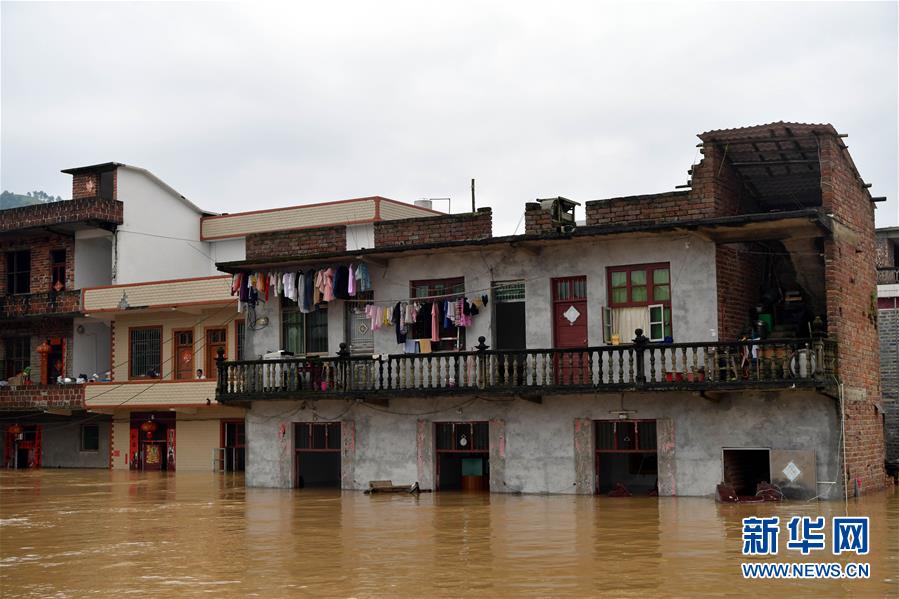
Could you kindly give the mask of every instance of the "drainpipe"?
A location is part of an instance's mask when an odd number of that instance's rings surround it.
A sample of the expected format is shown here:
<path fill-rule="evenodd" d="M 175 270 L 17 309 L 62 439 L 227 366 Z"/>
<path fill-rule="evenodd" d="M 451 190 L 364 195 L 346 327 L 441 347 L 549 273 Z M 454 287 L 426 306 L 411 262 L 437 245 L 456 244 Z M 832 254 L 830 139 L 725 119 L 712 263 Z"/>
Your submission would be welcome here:
<path fill-rule="evenodd" d="M 846 458 L 845 422 L 845 409 L 844 386 L 842 382 L 839 382 L 840 417 L 841 423 L 841 434 L 842 454 L 843 470 L 844 492 L 844 499 L 846 511 L 846 515 L 848 515 L 848 468 Z"/>

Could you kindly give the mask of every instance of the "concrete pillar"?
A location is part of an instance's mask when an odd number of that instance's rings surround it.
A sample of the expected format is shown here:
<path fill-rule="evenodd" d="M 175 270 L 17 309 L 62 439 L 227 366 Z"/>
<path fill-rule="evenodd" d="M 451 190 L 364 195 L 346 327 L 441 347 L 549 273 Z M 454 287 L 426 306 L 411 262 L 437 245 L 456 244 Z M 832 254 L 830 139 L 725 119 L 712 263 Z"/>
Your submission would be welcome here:
<path fill-rule="evenodd" d="M 504 420 L 494 419 L 489 421 L 489 459 L 490 479 L 489 484 L 491 492 L 506 492 L 505 476 L 506 456 L 506 441 L 505 424 Z"/>
<path fill-rule="evenodd" d="M 435 475 L 433 425 L 432 421 L 424 420 L 417 420 L 417 471 L 420 488 L 425 489 L 435 489 Z"/>
<path fill-rule="evenodd" d="M 576 494 L 590 495 L 595 493 L 595 440 L 593 420 L 577 418 L 574 421 L 574 451 L 575 473 L 575 490 Z"/>
<path fill-rule="evenodd" d="M 345 420 L 341 422 L 341 489 L 355 489 L 355 459 L 356 439 L 355 422 L 350 420 Z"/>
<path fill-rule="evenodd" d="M 657 438 L 658 482 L 658 490 L 659 496 L 676 496 L 676 482 L 675 427 L 674 421 L 669 418 L 660 418 L 656 420 Z"/>

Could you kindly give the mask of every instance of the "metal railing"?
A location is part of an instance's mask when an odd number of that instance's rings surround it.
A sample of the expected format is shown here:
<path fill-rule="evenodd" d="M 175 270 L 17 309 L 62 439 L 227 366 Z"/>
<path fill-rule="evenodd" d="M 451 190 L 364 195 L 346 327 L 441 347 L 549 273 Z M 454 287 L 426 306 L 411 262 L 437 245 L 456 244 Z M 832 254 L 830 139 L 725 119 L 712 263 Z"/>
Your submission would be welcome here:
<path fill-rule="evenodd" d="M 564 392 L 641 389 L 656 390 L 811 386 L 824 387 L 836 372 L 836 343 L 822 338 L 662 344 L 650 343 L 638 335 L 637 343 L 569 349 L 489 350 L 482 337 L 476 350 L 444 353 L 350 356 L 342 343 L 340 353 L 334 357 L 313 357 L 271 360 L 218 361 L 217 397 L 221 401 L 279 398 L 421 394 L 484 391 L 506 391 L 518 393 Z"/>

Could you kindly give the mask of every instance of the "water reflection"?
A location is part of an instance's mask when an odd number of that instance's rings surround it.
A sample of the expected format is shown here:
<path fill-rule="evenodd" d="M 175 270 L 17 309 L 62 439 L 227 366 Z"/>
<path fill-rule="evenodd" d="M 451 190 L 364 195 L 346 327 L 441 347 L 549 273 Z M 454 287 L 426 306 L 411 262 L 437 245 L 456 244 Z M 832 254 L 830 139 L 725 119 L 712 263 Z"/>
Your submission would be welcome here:
<path fill-rule="evenodd" d="M 744 581 L 740 575 L 741 519 L 749 515 L 842 515 L 843 503 L 721 505 L 701 498 L 617 499 L 588 497 L 439 494 L 366 496 L 359 493 L 246 489 L 240 476 L 92 471 L 0 472 L 0 582 L 4 597 L 101 595 L 216 596 L 462 596 L 726 596 L 739 595 L 828 596 L 853 594 L 887 596 L 899 594 L 899 496 L 894 491 L 849 503 L 849 513 L 872 517 L 871 579 L 867 581 Z M 779 556 L 782 561 L 802 559 L 792 552 Z M 831 555 L 806 558 L 832 562 Z"/>

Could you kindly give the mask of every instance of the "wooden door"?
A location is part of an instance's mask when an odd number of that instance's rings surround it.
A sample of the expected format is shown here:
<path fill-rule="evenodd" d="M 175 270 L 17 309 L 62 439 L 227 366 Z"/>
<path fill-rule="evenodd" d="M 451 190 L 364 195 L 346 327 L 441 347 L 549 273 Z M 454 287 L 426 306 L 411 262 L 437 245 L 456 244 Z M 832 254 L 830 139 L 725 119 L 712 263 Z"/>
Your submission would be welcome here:
<path fill-rule="evenodd" d="M 206 329 L 206 370 L 203 374 L 208 378 L 213 379 L 217 378 L 216 364 L 217 352 L 219 348 L 223 349 L 227 355 L 227 328 Z"/>
<path fill-rule="evenodd" d="M 143 469 L 149 471 L 158 471 L 162 469 L 163 451 L 165 451 L 165 446 L 164 442 L 158 441 L 142 441 L 143 455 Z"/>
<path fill-rule="evenodd" d="M 553 325 L 554 347 L 558 349 L 573 349 L 586 347 L 588 343 L 587 292 L 585 276 L 552 279 Z M 557 353 L 554 361 L 555 385 L 571 385 L 588 384 L 590 380 L 589 364 L 584 353 L 574 351 Z"/>
<path fill-rule="evenodd" d="M 174 344 L 175 378 L 179 380 L 188 380 L 195 377 L 194 360 L 194 345 L 193 330 L 189 329 L 177 330 L 173 332 Z"/>

